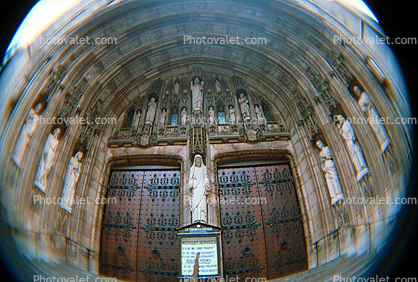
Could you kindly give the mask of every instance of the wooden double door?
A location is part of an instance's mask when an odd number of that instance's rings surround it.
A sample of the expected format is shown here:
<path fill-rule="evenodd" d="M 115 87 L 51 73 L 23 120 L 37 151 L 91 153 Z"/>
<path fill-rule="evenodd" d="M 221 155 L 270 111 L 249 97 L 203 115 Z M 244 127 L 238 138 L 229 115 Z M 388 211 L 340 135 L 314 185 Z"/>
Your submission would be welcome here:
<path fill-rule="evenodd" d="M 284 276 L 307 269 L 307 257 L 302 220 L 293 178 L 288 164 L 277 164 L 273 165 L 229 167 L 219 168 L 218 173 L 218 186 L 219 192 L 223 263 L 224 277 L 240 277 L 243 281 L 248 277 L 272 279 Z M 177 281 L 180 274 L 180 261 L 179 240 L 176 234 L 176 228 L 180 227 L 180 169 L 160 170 L 112 171 L 107 189 L 107 201 L 103 217 L 100 252 L 100 273 L 105 276 L 110 276 L 129 281 L 159 282 L 164 281 Z"/>
<path fill-rule="evenodd" d="M 242 282 L 247 278 L 265 278 L 269 280 L 302 271 L 307 269 L 307 257 L 304 232 L 302 224 L 302 220 L 293 178 L 288 164 L 276 164 L 272 165 L 220 168 L 218 172 L 218 179 L 221 214 L 223 258 L 224 266 L 224 276 L 240 277 Z"/>

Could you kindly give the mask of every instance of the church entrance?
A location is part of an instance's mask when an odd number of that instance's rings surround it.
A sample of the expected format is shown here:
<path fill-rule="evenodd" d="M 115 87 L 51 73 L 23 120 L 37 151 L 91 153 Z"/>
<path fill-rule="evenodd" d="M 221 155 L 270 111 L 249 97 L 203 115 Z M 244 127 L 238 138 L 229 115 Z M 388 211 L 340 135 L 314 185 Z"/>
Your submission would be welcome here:
<path fill-rule="evenodd" d="M 295 183 L 288 163 L 276 163 L 251 165 L 247 164 L 218 166 L 217 177 L 219 191 L 223 270 L 224 277 L 257 278 L 265 278 L 269 280 L 299 272 L 307 269 L 307 256 L 302 219 L 295 187 Z M 180 262 L 179 241 L 176 230 L 180 225 L 180 169 L 143 168 L 128 170 L 112 170 L 107 190 L 107 198 L 117 199 L 109 202 L 105 206 L 101 237 L 100 270 L 101 275 L 114 277 L 129 281 L 176 281 L 180 274 Z"/>
<path fill-rule="evenodd" d="M 230 167 L 221 167 L 218 171 L 219 194 L 221 213 L 223 260 L 224 264 L 224 275 L 231 277 L 240 277 L 243 282 L 247 277 L 256 278 L 267 278 L 268 280 L 296 273 L 307 269 L 307 256 L 303 226 L 293 178 L 288 164 L 275 164 L 273 165 L 266 165 Z"/>
<path fill-rule="evenodd" d="M 145 281 L 149 282 L 176 281 L 179 274 L 179 245 L 175 229 L 179 227 L 180 170 L 174 169 L 167 170 L 146 168 L 141 170 L 112 171 L 107 189 L 107 197 L 109 201 L 105 207 L 102 229 L 100 252 L 100 274 L 130 281 Z M 111 202 L 109 198 L 117 200 Z"/>

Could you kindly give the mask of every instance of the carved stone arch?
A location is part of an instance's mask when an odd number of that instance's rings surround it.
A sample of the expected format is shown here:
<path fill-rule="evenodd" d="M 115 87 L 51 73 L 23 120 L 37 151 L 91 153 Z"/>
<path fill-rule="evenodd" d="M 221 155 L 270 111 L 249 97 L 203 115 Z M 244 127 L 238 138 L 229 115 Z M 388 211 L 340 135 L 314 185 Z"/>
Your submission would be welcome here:
<path fill-rule="evenodd" d="M 225 105 L 223 106 L 228 106 L 228 104 L 225 100 L 225 99 L 222 98 L 218 98 L 217 100 L 216 98 L 215 105 L 219 103 Z"/>
<path fill-rule="evenodd" d="M 293 108 L 294 112 L 293 118 L 297 119 L 297 124 L 305 129 L 307 134 L 311 138 L 316 134 L 317 134 L 320 129 L 319 121 L 315 109 L 315 105 L 311 97 L 315 91 L 311 86 L 307 92 L 304 88 L 305 84 L 301 84 L 306 81 L 294 81 L 294 76 L 290 75 L 283 75 L 278 79 L 281 84 L 281 92 L 285 93 L 285 101 L 290 99 L 291 103 L 288 105 Z"/>
<path fill-rule="evenodd" d="M 53 207 L 46 205 L 33 226 L 25 226 L 25 219 L 32 216 L 25 208 L 31 199 L 27 184 L 32 181 L 49 126 L 42 127 L 33 137 L 28 151 L 26 168 L 15 174 L 17 168 L 10 162 L 10 155 L 16 142 L 14 136 L 28 110 L 41 95 L 48 104 L 42 117 L 67 116 L 96 117 L 118 117 L 130 107 L 137 97 L 144 100 L 142 106 L 134 105 L 142 110 L 141 125 L 135 133 L 129 128 L 115 140 L 111 140 L 113 127 L 120 129 L 122 122 L 115 126 L 96 125 L 70 127 L 60 146 L 61 150 L 50 187 L 58 188 L 72 150 L 70 139 L 81 134 L 80 143 L 90 149 L 85 164 L 87 178 L 82 183 L 83 195 L 101 196 L 108 173 L 102 168 L 110 156 L 124 155 L 130 162 L 135 154 L 146 154 L 154 160 L 156 153 L 183 156 L 186 168 L 190 165 L 189 155 L 201 152 L 208 161 L 218 146 L 225 151 L 271 148 L 287 148 L 292 151 L 299 171 L 300 187 L 310 199 L 303 200 L 309 227 L 310 268 L 325 264 L 346 253 L 346 240 L 338 238 L 350 230 L 335 230 L 323 184 L 322 173 L 311 139 L 323 139 L 330 146 L 341 169 L 341 178 L 347 179 L 347 188 L 355 197 L 362 188 L 351 184 L 352 174 L 348 156 L 337 130 L 330 119 L 329 106 L 336 113 L 334 97 L 348 118 L 359 113 L 357 102 L 348 97 L 347 85 L 354 78 L 360 78 L 364 90 L 372 91 L 381 110 L 392 118 L 409 114 L 402 83 L 397 81 L 397 69 L 387 64 L 379 51 L 362 44 L 351 45 L 332 42 L 332 35 L 352 36 L 350 22 L 363 17 L 348 10 L 335 14 L 329 13 L 327 7 L 343 9 L 338 3 L 315 6 L 315 10 L 303 1 L 290 4 L 282 0 L 260 5 L 246 5 L 245 10 L 239 1 L 219 1 L 216 6 L 210 1 L 182 1 L 178 5 L 157 1 L 154 6 L 126 1 L 115 1 L 114 5 L 94 5 L 89 8 L 93 13 L 77 13 L 93 0 L 87 0 L 75 8 L 76 18 L 71 21 L 71 16 L 58 19 L 48 27 L 47 34 L 85 36 L 111 35 L 118 39 L 118 44 L 91 44 L 27 46 L 36 55 L 42 46 L 42 56 L 28 56 L 26 67 L 12 75 L 3 88 L 17 89 L 11 92 L 12 109 L 5 109 L 6 122 L 0 125 L 1 131 L 8 137 L 0 140 L 2 149 L 1 184 L 10 195 L 5 202 L 7 210 L 22 212 L 10 226 L 21 239 L 28 242 L 28 250 L 53 252 L 53 258 L 65 256 L 65 260 L 83 269 L 88 262 L 80 255 L 91 250 L 93 265 L 91 269 L 97 273 L 100 229 L 102 215 L 100 206 L 82 205 L 76 207 L 73 222 L 69 227 L 72 241 L 80 245 L 76 256 L 67 255 L 67 249 L 57 252 L 39 240 L 32 241 L 32 237 L 47 238 L 54 215 Z M 184 134 L 175 131 L 156 136 L 157 122 L 144 126 L 148 98 L 151 93 L 159 100 L 155 117 L 173 101 L 164 102 L 166 90 L 173 92 L 173 78 L 180 79 L 178 99 L 169 94 L 169 100 L 179 100 L 179 111 L 185 106 L 191 114 L 190 97 L 190 78 L 195 77 L 205 80 L 205 97 L 216 89 L 213 85 L 215 74 L 220 75 L 222 86 L 220 98 L 231 92 L 237 117 L 236 131 L 218 126 L 215 134 L 209 137 L 205 128 L 184 127 Z M 270 110 L 277 109 L 276 116 L 284 119 L 289 132 L 274 132 L 241 126 L 239 106 L 235 96 L 238 91 L 261 93 L 269 102 Z M 380 227 L 390 229 L 386 219 L 393 215 L 384 208 L 382 213 L 365 206 L 364 211 L 370 212 L 371 220 L 361 222 L 352 217 L 347 224 L 354 235 L 352 241 L 359 244 L 361 250 L 374 250 L 391 232 L 386 231 L 379 235 Z M 366 138 L 370 129 L 365 125 L 355 129 L 368 160 L 374 160 L 372 169 L 378 186 L 377 195 L 382 196 L 383 189 L 396 192 L 409 179 L 400 175 L 388 176 L 380 155 L 373 151 L 373 138 Z M 192 36 L 228 34 L 265 36 L 270 41 L 260 48 L 255 46 L 213 44 L 209 45 L 179 44 L 179 40 L 188 31 Z M 391 154 L 399 164 L 399 171 L 407 171 L 411 155 L 409 130 L 407 126 L 392 128 L 390 132 L 396 153 Z M 359 19 L 364 30 L 380 32 L 367 20 Z M 45 226 L 45 236 L 37 236 L 39 229 L 35 226 Z M 4 70 L 14 71 L 15 63 L 7 63 Z M 216 24 L 207 24 L 209 16 L 216 15 Z M 20 75 L 25 77 L 24 86 L 16 85 Z M 342 25 L 337 18 L 340 14 L 348 16 Z M 371 238 L 369 246 L 363 246 L 362 238 Z M 12 60 L 19 59 L 26 59 L 16 52 Z M 360 230 L 366 226 L 370 227 L 368 235 Z M 358 208 L 347 207 L 353 216 Z M 255 101 L 248 96 L 251 111 Z M 334 244 L 335 233 L 341 244 Z M 377 69 L 383 77 L 375 79 Z M 148 134 L 144 142 L 137 137 Z M 322 131 L 327 138 L 318 137 Z M 344 271 L 350 269 L 347 262 Z M 229 108 L 230 102 L 223 98 Z"/>

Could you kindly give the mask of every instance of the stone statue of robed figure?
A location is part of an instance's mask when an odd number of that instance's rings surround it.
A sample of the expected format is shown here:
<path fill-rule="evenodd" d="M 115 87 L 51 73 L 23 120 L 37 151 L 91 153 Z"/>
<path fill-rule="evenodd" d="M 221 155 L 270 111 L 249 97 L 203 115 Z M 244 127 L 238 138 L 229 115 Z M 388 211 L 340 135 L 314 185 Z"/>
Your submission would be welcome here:
<path fill-rule="evenodd" d="M 203 162 L 201 155 L 197 154 L 194 159 L 194 163 L 190 169 L 189 184 L 189 190 L 191 197 L 191 206 L 192 222 L 203 221 L 201 222 L 206 222 L 207 216 L 207 196 L 210 190 L 207 169 Z"/>
<path fill-rule="evenodd" d="M 59 141 L 59 136 L 61 132 L 60 128 L 56 128 L 53 132 L 49 134 L 44 146 L 44 148 L 38 166 L 37 171 L 35 176 L 34 185 L 44 192 L 46 191 L 47 180 L 48 176 L 52 169 L 55 158 L 56 149 L 57 149 Z"/>
<path fill-rule="evenodd" d="M 80 177 L 83 154 L 80 150 L 74 156 L 70 158 L 70 161 L 67 170 L 66 176 L 62 193 L 62 200 L 59 206 L 71 214 L 74 202 L 74 196 L 76 191 L 76 187 Z"/>
<path fill-rule="evenodd" d="M 322 165 L 322 169 L 324 173 L 328 189 L 330 194 L 331 200 L 331 204 L 334 205 L 340 200 L 344 198 L 344 196 L 336 167 L 335 166 L 330 148 L 324 144 L 320 139 L 315 143 L 320 151 L 319 155 L 321 159 Z"/>
<path fill-rule="evenodd" d="M 203 94 L 203 86 L 204 82 L 199 80 L 199 79 L 197 76 L 191 83 L 192 99 L 193 111 L 200 111 L 202 110 Z"/>

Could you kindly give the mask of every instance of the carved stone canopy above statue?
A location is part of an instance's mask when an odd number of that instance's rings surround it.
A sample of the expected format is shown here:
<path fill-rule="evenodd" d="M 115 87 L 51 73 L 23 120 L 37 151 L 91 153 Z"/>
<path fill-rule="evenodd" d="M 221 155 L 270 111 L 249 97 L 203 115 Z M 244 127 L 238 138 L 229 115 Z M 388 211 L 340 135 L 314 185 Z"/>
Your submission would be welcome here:
<path fill-rule="evenodd" d="M 202 77 L 202 76 L 204 72 L 202 67 L 198 65 L 193 66 L 190 70 L 190 76 L 194 79 L 196 77 Z"/>
<path fill-rule="evenodd" d="M 163 81 L 160 79 L 157 80 L 152 83 L 151 89 L 151 93 L 153 94 L 156 94 L 157 95 L 161 93 L 161 92 Z"/>
<path fill-rule="evenodd" d="M 231 78 L 232 84 L 236 92 L 241 91 L 239 90 L 244 90 L 246 87 L 246 85 L 242 78 L 238 76 L 234 76 Z"/>

